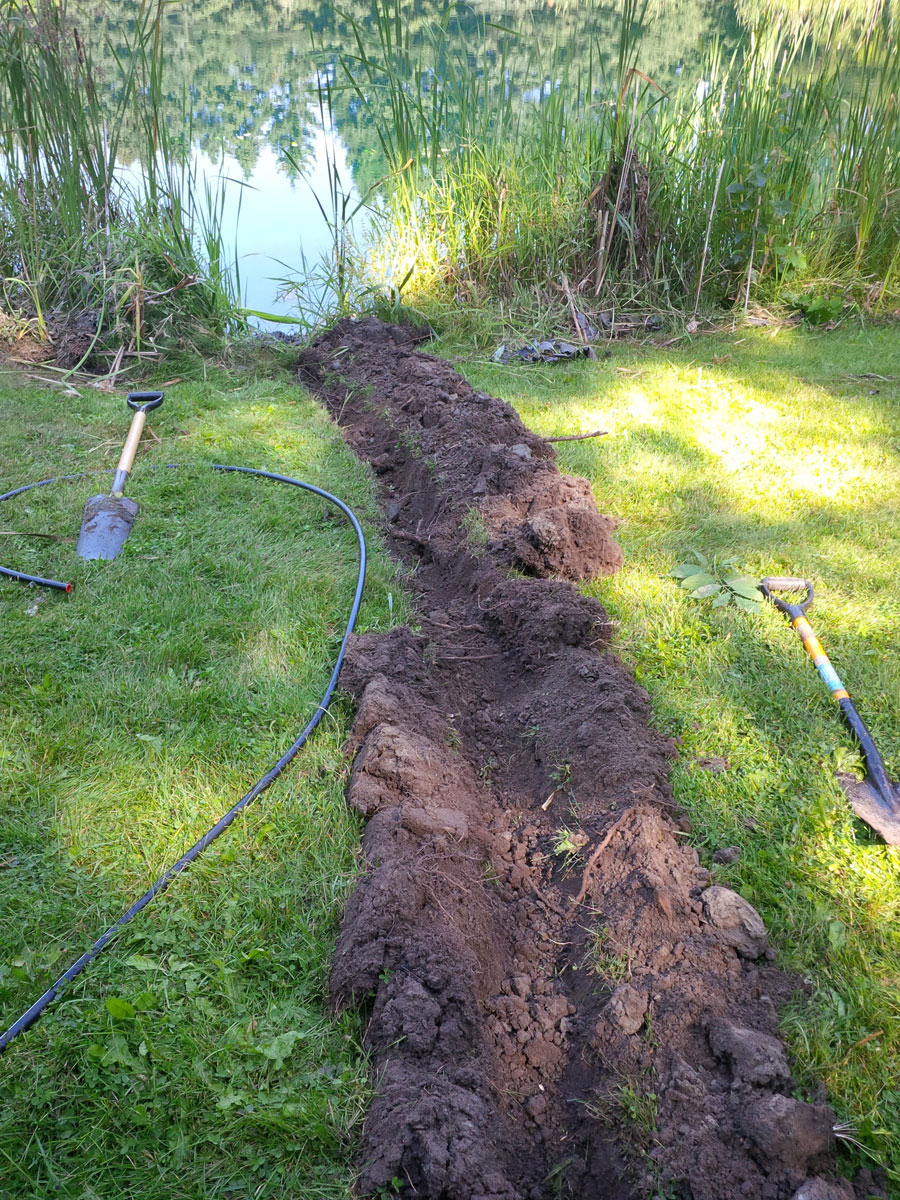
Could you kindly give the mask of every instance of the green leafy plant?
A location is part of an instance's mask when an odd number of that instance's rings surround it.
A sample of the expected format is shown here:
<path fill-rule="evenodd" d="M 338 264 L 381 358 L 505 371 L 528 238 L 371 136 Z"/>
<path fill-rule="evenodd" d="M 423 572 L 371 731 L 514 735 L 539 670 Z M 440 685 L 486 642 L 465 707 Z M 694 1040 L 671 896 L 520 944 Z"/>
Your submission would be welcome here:
<path fill-rule="evenodd" d="M 689 593 L 691 599 L 711 599 L 713 607 L 724 607 L 732 603 L 745 611 L 756 612 L 761 610 L 762 600 L 756 580 L 740 571 L 734 559 L 710 559 L 694 549 L 694 561 L 679 564 L 670 572 L 671 576 L 678 579 L 680 587 Z"/>
<path fill-rule="evenodd" d="M 808 322 L 814 325 L 822 325 L 838 320 L 842 314 L 844 303 L 841 296 L 832 296 L 818 295 L 814 293 L 798 293 L 790 292 L 785 294 L 785 301 L 795 309 L 801 312 Z"/>
<path fill-rule="evenodd" d="M 589 841 L 587 834 L 582 830 L 571 830 L 565 825 L 561 825 L 553 837 L 552 850 L 554 856 L 562 859 L 562 868 L 564 872 L 568 871 L 574 863 L 578 861 L 585 847 Z"/>
<path fill-rule="evenodd" d="M 401 1190 L 404 1185 L 404 1180 L 398 1176 L 394 1176 L 388 1185 L 382 1185 L 377 1188 L 375 1195 L 377 1200 L 393 1200 L 400 1195 Z"/>
<path fill-rule="evenodd" d="M 630 979 L 632 972 L 632 957 L 630 951 L 624 952 L 618 949 L 608 929 L 602 925 L 589 930 L 585 946 L 584 965 L 589 972 L 603 980 L 607 984 L 614 985 Z"/>

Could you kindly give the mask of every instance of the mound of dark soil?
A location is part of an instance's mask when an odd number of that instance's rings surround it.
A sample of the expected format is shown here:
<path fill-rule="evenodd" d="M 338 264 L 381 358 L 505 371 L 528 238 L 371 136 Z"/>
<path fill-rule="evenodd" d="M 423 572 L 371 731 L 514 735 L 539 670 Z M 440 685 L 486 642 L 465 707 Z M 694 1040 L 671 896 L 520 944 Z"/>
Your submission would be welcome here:
<path fill-rule="evenodd" d="M 649 699 L 607 648 L 610 630 L 603 608 L 566 582 L 618 569 L 622 557 L 585 481 L 560 476 L 551 446 L 525 428 L 509 405 L 473 390 L 448 364 L 417 350 L 413 333 L 368 320 L 342 323 L 303 354 L 299 377 L 320 394 L 380 481 L 387 537 L 409 570 L 421 634 L 404 627 L 355 639 L 341 682 L 360 702 L 351 742 L 350 802 L 365 814 L 365 873 L 347 908 L 330 979 L 335 1004 L 372 1006 L 368 1030 L 376 1092 L 362 1138 L 360 1191 L 367 1196 L 401 1178 L 403 1194 L 433 1200 L 547 1200 L 551 1197 L 627 1198 L 665 1193 L 702 1200 L 786 1200 L 803 1187 L 826 1187 L 833 1121 L 830 1109 L 793 1100 L 790 1072 L 777 1031 L 776 1008 L 794 984 L 771 967 L 763 923 L 744 899 L 710 881 L 674 812 L 668 782 L 671 746 L 648 727 Z"/>

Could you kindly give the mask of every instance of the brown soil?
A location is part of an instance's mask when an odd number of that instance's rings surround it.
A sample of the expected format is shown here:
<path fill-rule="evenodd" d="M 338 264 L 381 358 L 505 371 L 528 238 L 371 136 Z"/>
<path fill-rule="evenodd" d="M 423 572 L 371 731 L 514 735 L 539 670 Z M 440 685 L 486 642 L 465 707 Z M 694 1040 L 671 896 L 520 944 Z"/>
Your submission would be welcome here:
<path fill-rule="evenodd" d="M 64 369 L 71 369 L 80 363 L 84 366 L 90 365 L 88 361 L 82 362 L 91 347 L 96 327 L 96 318 L 91 312 L 51 316 L 47 340 L 41 340 L 35 334 L 35 323 L 33 319 L 10 316 L 0 307 L 0 363 L 26 367 L 51 362 Z"/>
<path fill-rule="evenodd" d="M 598 515 L 588 483 L 559 475 L 552 446 L 525 428 L 509 405 L 474 390 L 448 364 L 417 350 L 414 333 L 371 320 L 341 323 L 301 356 L 300 378 L 320 394 L 380 483 L 387 538 L 407 567 L 421 633 L 404 627 L 355 639 L 341 681 L 360 703 L 351 739 L 350 802 L 365 815 L 365 872 L 346 910 L 330 983 L 336 1006 L 366 1006 L 376 1094 L 362 1136 L 359 1191 L 368 1196 L 402 1179 L 400 1194 L 433 1200 L 548 1200 L 552 1197 L 622 1200 L 654 1195 L 709 1200 L 782 1200 L 829 1172 L 833 1114 L 825 1105 L 796 1102 L 776 1015 L 795 983 L 773 968 L 762 924 L 745 900 L 712 882 L 684 837 L 689 825 L 673 808 L 668 777 L 672 746 L 649 728 L 649 699 L 607 647 L 611 630 L 603 608 L 567 582 L 617 570 L 622 560 L 610 519 Z M 846 1194 L 823 1178 L 824 1196 Z"/>

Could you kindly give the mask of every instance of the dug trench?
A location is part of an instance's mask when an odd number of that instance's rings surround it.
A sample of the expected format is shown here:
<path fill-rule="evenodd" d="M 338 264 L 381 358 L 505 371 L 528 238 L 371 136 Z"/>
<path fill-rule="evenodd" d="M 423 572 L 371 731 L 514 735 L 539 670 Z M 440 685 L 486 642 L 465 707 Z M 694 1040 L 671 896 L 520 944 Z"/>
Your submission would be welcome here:
<path fill-rule="evenodd" d="M 666 1196 L 710 1200 L 846 1200 L 873 1190 L 871 1175 L 854 1186 L 834 1175 L 833 1113 L 825 1103 L 797 1100 L 776 1013 L 798 982 L 775 969 L 762 921 L 746 900 L 712 880 L 689 843 L 689 821 L 674 808 L 668 777 L 674 747 L 650 727 L 649 699 L 609 649 L 612 627 L 601 605 L 573 585 L 622 566 L 612 519 L 599 515 L 588 483 L 559 474 L 552 445 L 526 428 L 509 405 L 473 389 L 449 364 L 418 349 L 416 333 L 373 320 L 343 321 L 301 355 L 299 379 L 321 397 L 379 483 L 385 536 L 405 570 L 416 611 L 415 625 L 354 639 L 341 682 L 359 703 L 350 741 L 349 802 L 364 815 L 364 872 L 346 910 L 329 980 L 334 1005 L 364 1007 L 375 1090 L 360 1147 L 358 1193 L 440 1200 L 550 1200 Z"/>

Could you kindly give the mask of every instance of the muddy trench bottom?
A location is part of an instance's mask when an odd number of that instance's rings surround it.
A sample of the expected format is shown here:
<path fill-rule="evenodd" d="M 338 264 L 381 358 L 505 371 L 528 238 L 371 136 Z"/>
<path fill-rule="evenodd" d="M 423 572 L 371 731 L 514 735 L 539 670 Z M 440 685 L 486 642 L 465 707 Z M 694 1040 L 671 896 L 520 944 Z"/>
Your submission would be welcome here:
<path fill-rule="evenodd" d="M 299 379 L 322 399 L 378 482 L 384 530 L 393 554 L 406 566 L 420 633 L 405 627 L 354 638 L 340 680 L 359 705 L 348 748 L 353 760 L 347 800 L 364 815 L 364 873 L 347 906 L 329 980 L 333 1004 L 366 1010 L 375 1094 L 361 1137 L 358 1191 L 442 1200 L 632 1200 L 651 1196 L 704 1200 L 848 1200 L 873 1188 L 871 1175 L 856 1188 L 835 1176 L 832 1157 L 834 1113 L 826 1104 L 798 1101 L 777 1026 L 777 1008 L 796 990 L 797 980 L 775 969 L 762 920 L 743 898 L 714 882 L 687 841 L 690 823 L 673 805 L 668 777 L 674 747 L 649 727 L 649 698 L 609 649 L 612 629 L 602 605 L 578 592 L 574 582 L 619 570 L 623 557 L 586 481 L 560 475 L 552 445 L 527 429 L 507 403 L 474 390 L 449 364 L 417 349 L 421 335 L 371 319 L 341 322 L 300 356 Z"/>

